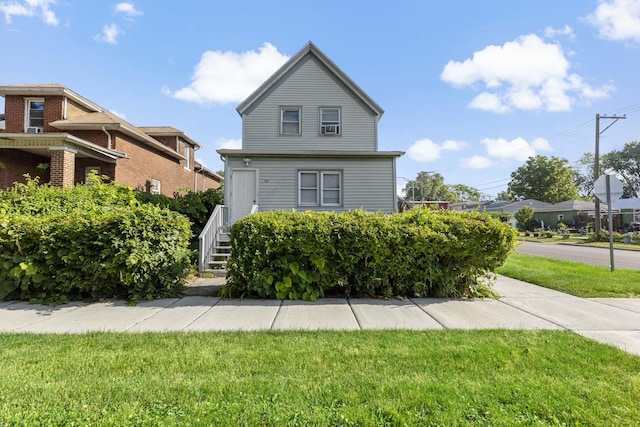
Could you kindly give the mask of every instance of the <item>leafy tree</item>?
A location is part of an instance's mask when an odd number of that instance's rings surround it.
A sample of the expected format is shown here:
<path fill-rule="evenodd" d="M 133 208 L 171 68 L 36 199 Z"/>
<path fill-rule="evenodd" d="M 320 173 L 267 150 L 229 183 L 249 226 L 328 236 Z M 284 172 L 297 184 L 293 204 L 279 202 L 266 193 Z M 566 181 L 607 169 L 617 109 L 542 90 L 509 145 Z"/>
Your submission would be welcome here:
<path fill-rule="evenodd" d="M 455 184 L 450 186 L 449 187 L 451 192 L 455 197 L 457 199 L 456 202 L 469 201 L 481 201 L 484 196 L 478 189 L 462 184 Z"/>
<path fill-rule="evenodd" d="M 534 213 L 534 208 L 528 206 L 524 206 L 514 212 L 514 217 L 517 223 L 518 228 L 521 230 L 525 230 L 529 222 L 533 219 Z"/>
<path fill-rule="evenodd" d="M 450 190 L 449 186 L 444 183 L 444 179 L 442 175 L 438 173 L 432 173 L 422 171 L 424 172 L 419 172 L 415 180 L 411 180 L 406 183 L 404 190 L 406 195 L 409 200 L 415 200 L 419 201 L 428 200 L 432 200 L 455 201 L 455 196 Z"/>
<path fill-rule="evenodd" d="M 508 191 L 512 193 L 517 197 L 523 199 L 534 199 L 545 202 L 551 203 L 555 203 L 578 198 L 578 191 L 573 181 L 573 169 L 568 165 L 568 161 L 554 156 L 550 158 L 539 155 L 534 157 L 529 157 L 525 164 L 511 174 L 511 180 L 508 186 Z"/>
<path fill-rule="evenodd" d="M 576 163 L 576 165 L 573 169 L 573 177 L 574 185 L 577 187 L 580 198 L 591 198 L 595 179 L 594 169 L 595 159 L 593 153 L 585 153 Z"/>
<path fill-rule="evenodd" d="M 615 150 L 603 156 L 602 162 L 602 166 L 605 171 L 613 172 L 620 177 L 624 185 L 625 191 L 630 197 L 638 197 L 640 194 L 640 142 L 631 142 L 625 144 L 623 150 Z"/>
<path fill-rule="evenodd" d="M 498 193 L 496 197 L 496 201 L 512 201 L 517 200 L 517 197 L 512 193 L 508 191 L 502 191 Z"/>

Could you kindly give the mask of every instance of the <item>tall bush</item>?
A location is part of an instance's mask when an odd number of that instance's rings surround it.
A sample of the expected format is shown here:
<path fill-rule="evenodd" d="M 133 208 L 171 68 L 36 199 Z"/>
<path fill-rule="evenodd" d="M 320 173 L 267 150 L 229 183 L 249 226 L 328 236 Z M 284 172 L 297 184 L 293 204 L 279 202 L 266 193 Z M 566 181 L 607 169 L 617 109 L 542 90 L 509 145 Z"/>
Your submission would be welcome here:
<path fill-rule="evenodd" d="M 0 192 L 0 299 L 16 299 L 46 302 L 63 302 L 68 300 L 87 299 L 93 300 L 115 297 L 133 300 L 175 296 L 182 292 L 190 254 L 188 243 L 191 236 L 189 221 L 182 215 L 151 205 L 139 205 L 130 188 L 96 181 L 93 186 L 79 186 L 64 189 L 37 185 L 37 181 L 27 180 L 27 184 L 19 184 L 9 191 Z"/>
<path fill-rule="evenodd" d="M 479 279 L 503 263 L 515 243 L 515 231 L 508 225 L 482 214 L 420 209 L 392 215 L 366 212 L 361 210 L 339 214 L 327 212 L 322 213 L 271 211 L 248 216 L 234 224 L 230 233 L 233 250 L 228 265 L 228 283 L 223 292 L 230 296 L 251 295 L 284 299 L 315 299 L 328 293 L 344 295 L 381 296 L 403 295 L 408 296 L 453 296 L 476 295 L 484 291 Z"/>

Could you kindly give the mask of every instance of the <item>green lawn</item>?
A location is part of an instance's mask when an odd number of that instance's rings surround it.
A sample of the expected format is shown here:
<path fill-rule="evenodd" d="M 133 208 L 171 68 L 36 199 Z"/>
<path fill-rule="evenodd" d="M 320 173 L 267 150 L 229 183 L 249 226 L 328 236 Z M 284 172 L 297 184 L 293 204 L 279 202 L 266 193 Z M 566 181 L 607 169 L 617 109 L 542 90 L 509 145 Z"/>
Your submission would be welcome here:
<path fill-rule="evenodd" d="M 504 265 L 498 269 L 496 273 L 581 297 L 640 297 L 640 270 L 634 270 L 616 269 L 613 273 L 608 266 L 594 266 L 583 263 L 523 254 L 514 252 L 509 257 Z"/>
<path fill-rule="evenodd" d="M 564 331 L 445 331 L 195 333 L 54 335 L 0 334 L 0 425 L 149 425 L 219 426 L 256 425 L 364 425 L 494 425 L 498 426 L 527 425 L 634 425 L 640 420 L 640 358 Z"/>

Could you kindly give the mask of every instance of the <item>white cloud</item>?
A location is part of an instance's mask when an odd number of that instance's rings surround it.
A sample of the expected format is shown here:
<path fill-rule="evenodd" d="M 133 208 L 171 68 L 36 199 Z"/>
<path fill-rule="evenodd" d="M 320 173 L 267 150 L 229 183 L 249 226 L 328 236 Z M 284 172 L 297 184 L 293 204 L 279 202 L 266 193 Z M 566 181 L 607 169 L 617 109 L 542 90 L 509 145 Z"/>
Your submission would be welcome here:
<path fill-rule="evenodd" d="M 111 23 L 103 26 L 102 32 L 94 36 L 94 40 L 104 42 L 111 44 L 117 44 L 117 40 L 118 36 L 123 35 L 124 31 L 115 23 Z"/>
<path fill-rule="evenodd" d="M 131 17 L 143 15 L 142 11 L 136 9 L 134 5 L 132 3 L 122 2 L 117 4 L 116 3 L 115 9 L 114 7 L 116 13 L 122 13 L 129 17 Z"/>
<path fill-rule="evenodd" d="M 5 16 L 5 21 L 11 24 L 13 16 L 24 16 L 29 17 L 36 16 L 40 16 L 44 22 L 50 25 L 57 26 L 59 21 L 55 14 L 51 9 L 51 6 L 57 3 L 57 0 L 29 0 L 19 1 L 16 0 L 12 1 L 6 1 L 0 2 L 0 10 Z"/>
<path fill-rule="evenodd" d="M 477 155 L 476 155 L 469 158 L 465 158 L 461 159 L 461 165 L 463 168 L 476 169 L 483 169 L 491 166 L 495 163 L 489 158 Z"/>
<path fill-rule="evenodd" d="M 467 143 L 463 141 L 447 140 L 443 142 L 442 147 L 443 150 L 455 151 L 459 151 L 468 145 Z"/>
<path fill-rule="evenodd" d="M 123 113 L 119 112 L 115 110 L 109 110 L 111 113 L 124 120 L 126 120 L 126 115 Z"/>
<path fill-rule="evenodd" d="M 240 53 L 229 51 L 207 51 L 202 54 L 200 61 L 195 68 L 191 84 L 174 92 L 172 97 L 201 104 L 224 104 L 241 102 L 255 90 L 289 58 L 270 43 L 266 42 L 257 51 L 253 50 Z"/>
<path fill-rule="evenodd" d="M 510 109 L 505 105 L 504 105 L 498 96 L 494 94 L 483 92 L 474 98 L 469 105 L 470 108 L 493 112 L 498 113 L 507 113 Z"/>
<path fill-rule="evenodd" d="M 491 158 L 502 159 L 514 159 L 520 161 L 525 161 L 530 157 L 536 155 L 536 150 L 543 151 L 550 151 L 551 147 L 546 139 L 542 138 L 537 138 L 530 144 L 524 139 L 519 137 L 509 141 L 503 138 L 484 138 L 481 142 L 486 148 L 487 153 Z"/>
<path fill-rule="evenodd" d="M 599 4 L 595 11 L 586 17 L 587 21 L 597 28 L 600 37 L 607 40 L 640 42 L 640 0 L 600 0 Z"/>
<path fill-rule="evenodd" d="M 565 25 L 563 28 L 555 29 L 551 27 L 546 27 L 544 31 L 544 36 L 547 38 L 554 38 L 559 35 L 568 37 L 571 41 L 575 39 L 575 34 L 572 29 L 569 25 Z"/>
<path fill-rule="evenodd" d="M 436 160 L 440 158 L 442 150 L 453 151 L 459 151 L 468 144 L 462 141 L 447 140 L 440 145 L 427 138 L 417 141 L 408 148 L 407 153 L 411 159 L 421 162 L 427 162 Z"/>
<path fill-rule="evenodd" d="M 613 86 L 607 85 L 595 89 L 586 84 L 579 75 L 569 73 L 570 64 L 564 54 L 560 45 L 556 43 L 547 43 L 535 34 L 529 34 L 500 46 L 492 45 L 474 53 L 472 57 L 462 62 L 448 61 L 440 76 L 441 80 L 455 87 L 472 87 L 484 86 L 484 90 L 471 101 L 470 108 L 500 113 L 504 113 L 515 110 L 531 110 L 564 111 L 569 110 L 578 100 L 587 104 L 591 101 L 605 97 L 613 90 Z"/>
<path fill-rule="evenodd" d="M 221 138 L 216 141 L 216 145 L 217 149 L 242 149 L 242 143 L 241 139 L 233 139 Z"/>
<path fill-rule="evenodd" d="M 436 160 L 440 157 L 441 147 L 429 139 L 422 139 L 417 141 L 412 145 L 411 145 L 407 151 L 407 155 L 412 159 L 417 161 L 424 162 L 432 161 Z"/>

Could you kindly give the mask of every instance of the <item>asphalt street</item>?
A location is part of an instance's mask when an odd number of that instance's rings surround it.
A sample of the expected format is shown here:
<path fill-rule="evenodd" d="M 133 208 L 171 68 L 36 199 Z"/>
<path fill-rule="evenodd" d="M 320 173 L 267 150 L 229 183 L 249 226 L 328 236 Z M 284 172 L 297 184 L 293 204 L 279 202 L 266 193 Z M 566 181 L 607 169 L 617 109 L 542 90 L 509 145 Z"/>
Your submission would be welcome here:
<path fill-rule="evenodd" d="M 595 247 L 579 246 L 567 244 L 551 244 L 532 242 L 522 242 L 517 248 L 517 252 L 525 254 L 541 256 L 576 261 L 594 265 L 610 266 L 610 252 L 608 247 Z M 640 251 L 614 249 L 614 264 L 615 268 L 630 269 L 640 269 Z"/>

